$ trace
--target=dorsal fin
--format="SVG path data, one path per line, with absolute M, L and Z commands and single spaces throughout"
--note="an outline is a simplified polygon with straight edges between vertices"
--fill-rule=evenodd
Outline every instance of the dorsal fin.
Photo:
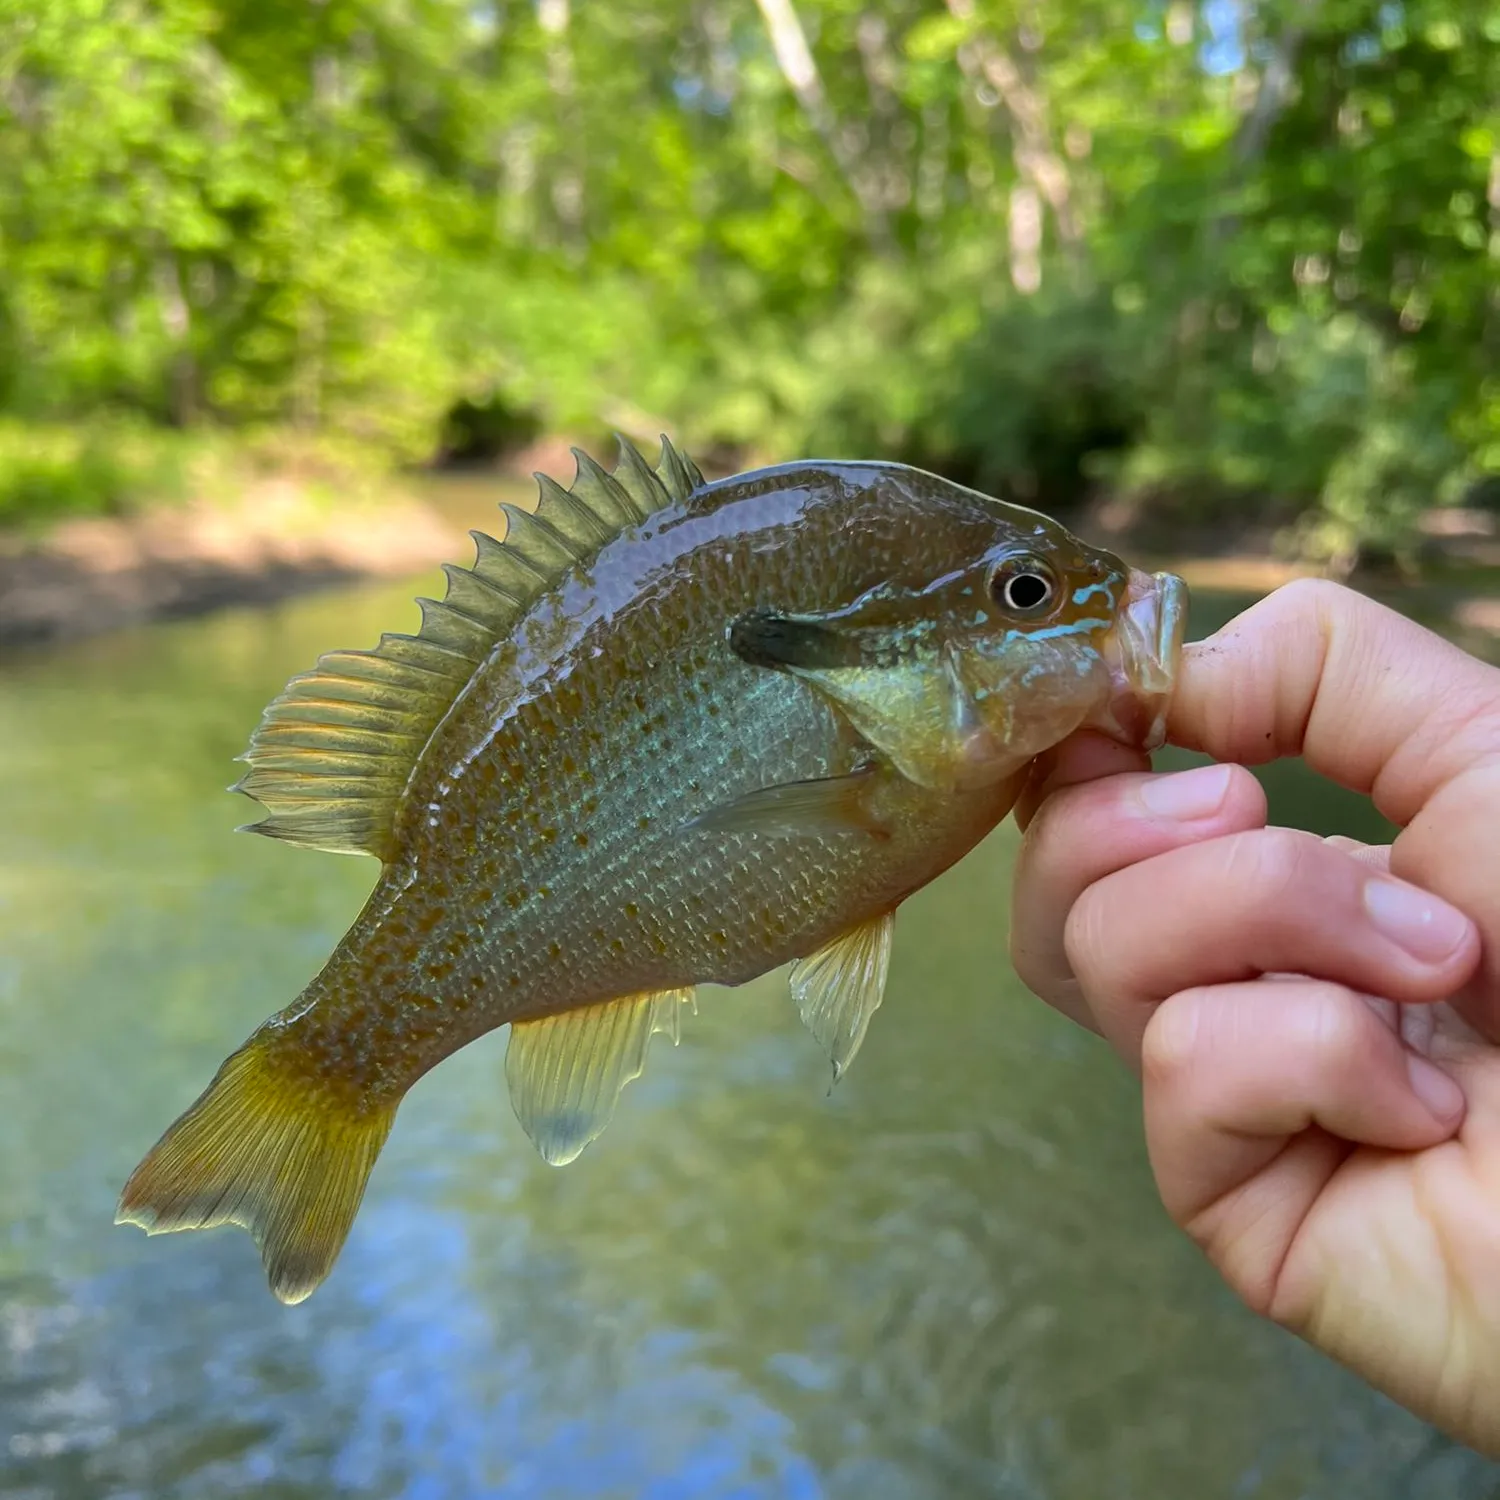
M 423 621 L 416 635 L 386 634 L 372 651 L 334 651 L 321 657 L 313 670 L 293 678 L 268 708 L 241 758 L 249 767 L 234 788 L 258 800 L 270 815 L 246 829 L 296 845 L 389 858 L 397 813 L 408 781 L 432 733 L 498 641 L 506 639 L 540 598 L 626 530 L 669 505 L 684 500 L 704 481 L 700 471 L 663 436 L 661 461 L 655 471 L 622 436 L 620 460 L 612 476 L 576 448 L 577 473 L 568 490 L 539 474 L 540 499 L 533 512 L 502 504 L 506 525 L 502 540 L 472 531 L 477 553 L 472 567 L 444 566 L 447 583 L 444 600 L 418 599 Z

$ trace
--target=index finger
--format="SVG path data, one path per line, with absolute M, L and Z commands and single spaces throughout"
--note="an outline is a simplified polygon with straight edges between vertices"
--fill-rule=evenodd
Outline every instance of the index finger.
M 1328 582 L 1306 579 L 1279 589 L 1209 639 L 1186 648 L 1167 732 L 1173 743 L 1246 765 L 1300 755 L 1312 769 L 1348 788 L 1369 794 L 1380 811 L 1403 830 L 1391 848 L 1391 873 L 1444 897 L 1477 922 L 1485 955 L 1478 977 L 1454 1003 L 1491 1039 L 1500 1035 L 1500 672 L 1366 596 Z

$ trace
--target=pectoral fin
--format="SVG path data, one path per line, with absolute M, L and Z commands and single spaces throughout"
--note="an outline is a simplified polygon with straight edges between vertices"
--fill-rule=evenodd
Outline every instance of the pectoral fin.
M 792 966 L 791 993 L 805 1024 L 827 1052 L 833 1065 L 834 1083 L 844 1074 L 858 1051 L 872 1016 L 883 1000 L 895 914 L 890 912 L 859 925 Z
M 506 1060 L 506 1075 L 513 1107 L 524 1130 L 548 1164 L 563 1165 L 575 1159 L 608 1125 L 624 1085 L 641 1074 L 652 1033 L 664 1030 L 676 1045 L 679 1035 L 679 1007 L 694 1000 L 692 988 L 648 993 L 512 1025 Z
M 684 826 L 684 831 L 703 830 L 788 834 L 855 831 L 882 838 L 890 834 L 875 810 L 871 795 L 880 772 L 871 766 L 842 776 L 780 784 L 756 790 L 697 816 Z

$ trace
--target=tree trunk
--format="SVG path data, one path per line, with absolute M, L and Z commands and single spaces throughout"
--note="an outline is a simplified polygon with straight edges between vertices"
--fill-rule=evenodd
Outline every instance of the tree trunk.
M 782 75 L 810 124 L 824 142 L 861 209 L 870 241 L 884 250 L 892 245 L 885 212 L 855 153 L 849 149 L 841 134 L 792 0 L 757 0 Z

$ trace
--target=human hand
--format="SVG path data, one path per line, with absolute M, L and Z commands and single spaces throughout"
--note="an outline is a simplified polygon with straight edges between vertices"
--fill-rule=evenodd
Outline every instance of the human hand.
M 1290 584 L 1186 652 L 1168 729 L 1171 741 L 1229 763 L 1168 776 L 1149 776 L 1146 759 L 1093 736 L 1078 736 L 1054 755 L 1017 811 L 1027 832 L 1015 882 L 1011 956 L 1026 985 L 1067 1015 L 1101 1033 L 1142 1076 L 1147 1147 L 1163 1203 L 1250 1308 L 1286 1326 L 1440 1428 L 1495 1457 L 1500 1446 L 1500 673 L 1367 598 L 1329 583 Z M 1265 796 L 1244 765 L 1299 755 L 1318 773 L 1368 795 L 1401 832 L 1388 849 L 1266 826 Z

